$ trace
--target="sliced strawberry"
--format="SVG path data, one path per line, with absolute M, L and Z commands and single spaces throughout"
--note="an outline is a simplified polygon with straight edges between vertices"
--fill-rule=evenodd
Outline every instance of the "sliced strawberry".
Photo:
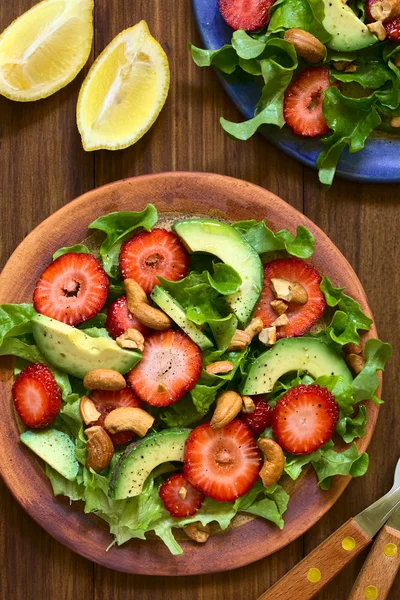
M 329 78 L 329 68 L 316 66 L 305 69 L 291 84 L 285 93 L 284 106 L 284 117 L 287 125 L 292 128 L 295 134 L 307 137 L 313 137 L 327 133 L 329 129 L 324 116 L 322 108 L 324 93 L 327 89 L 333 85 L 339 86 L 338 82 L 331 84 Z
M 276 440 L 284 450 L 296 455 L 310 454 L 322 446 L 331 439 L 339 416 L 339 406 L 334 397 L 328 390 L 317 385 L 298 385 L 284 394 L 275 406 L 272 417 L 272 428 Z
M 128 373 L 128 382 L 134 391 L 140 399 L 154 406 L 167 406 L 177 401 L 193 388 L 200 376 L 202 368 L 202 357 L 201 350 L 190 338 L 180 331 L 169 330 L 162 332 L 157 332 L 151 335 L 145 340 L 144 350 L 141 361 Z
M 109 286 L 108 278 L 103 268 L 93 255 L 89 254 L 69 252 L 61 256 L 51 263 L 42 273 L 34 291 L 33 302 L 36 311 L 49 317 L 73 326 L 94 317 L 103 307 L 107 298 Z
M 128 309 L 126 296 L 124 295 L 115 300 L 109 307 L 107 313 L 107 318 L 105 323 L 105 327 L 112 338 L 115 339 L 124 333 L 129 328 L 136 329 L 144 335 L 148 335 L 150 331 L 149 329 L 138 321 L 135 316 L 130 313 Z
M 218 0 L 218 7 L 223 18 L 230 27 L 235 30 L 244 29 L 251 32 L 264 28 L 268 21 L 269 11 L 276 0 Z
M 31 428 L 45 428 L 53 422 L 62 406 L 61 399 L 61 391 L 51 372 L 46 365 L 40 363 L 36 363 L 28 366 L 19 374 L 12 388 L 12 394 L 17 412 L 24 424 Z
M 124 243 L 121 248 L 120 255 L 120 267 L 124 279 L 132 278 L 140 284 L 146 293 L 150 294 L 154 287 L 159 284 L 158 275 L 172 281 L 176 281 L 186 276 L 188 272 L 189 257 L 183 245 L 174 233 L 161 229 L 154 229 L 150 232 L 143 232 Z
M 264 284 L 259 304 L 256 311 L 256 316 L 262 319 L 265 327 L 270 327 L 278 316 L 271 306 L 270 302 L 275 299 L 270 284 L 272 278 L 283 279 L 301 284 L 308 293 L 308 301 L 305 305 L 290 303 L 285 313 L 288 317 L 289 325 L 277 327 L 277 338 L 301 336 L 309 330 L 323 314 L 326 306 L 325 297 L 320 289 L 321 277 L 314 267 L 299 258 L 285 258 L 274 260 L 264 265 Z
M 255 396 L 252 398 L 255 405 L 255 409 L 253 413 L 241 413 L 241 420 L 250 428 L 254 435 L 259 436 L 265 429 L 271 425 L 272 417 L 272 409 L 262 396 Z
M 201 506 L 204 500 L 204 494 L 191 485 L 182 473 L 172 475 L 160 486 L 159 494 L 167 511 L 174 517 L 182 518 L 194 515 Z
M 137 399 L 129 388 L 125 388 L 120 391 L 109 391 L 95 390 L 91 392 L 90 397 L 96 408 L 101 414 L 101 416 L 95 424 L 103 427 L 106 416 L 113 410 L 123 407 L 142 408 L 142 403 Z M 129 430 L 114 434 L 109 434 L 115 446 L 125 444 L 131 441 L 135 438 L 135 434 Z
M 209 423 L 202 424 L 194 429 L 190 434 L 186 443 L 184 463 L 184 473 L 188 481 L 207 496 L 219 501 L 232 501 L 248 492 L 258 478 L 262 462 L 253 434 L 245 424 L 239 419 L 235 419 L 221 429 L 212 429 Z

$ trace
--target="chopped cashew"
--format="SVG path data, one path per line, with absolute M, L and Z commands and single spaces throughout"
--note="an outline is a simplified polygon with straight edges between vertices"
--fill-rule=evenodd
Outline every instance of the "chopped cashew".
M 215 361 L 217 362 L 210 363 L 205 369 L 207 373 L 212 374 L 224 374 L 229 372 L 233 370 L 234 364 L 230 361 Z
M 400 126 L 400 117 L 393 117 L 390 122 L 390 125 L 395 128 L 399 128 Z
M 297 282 L 291 282 L 284 279 L 276 278 L 272 278 L 270 284 L 273 293 L 275 298 L 298 304 L 306 304 L 308 300 L 308 294 L 304 287 Z
M 120 391 L 126 387 L 126 382 L 123 376 L 117 371 L 110 369 L 94 369 L 86 374 L 83 380 L 83 384 L 86 389 L 91 390 Z
M 277 299 L 271 301 L 270 304 L 275 313 L 279 316 L 287 311 L 288 307 L 288 304 L 282 300 Z
M 400 14 L 400 0 L 379 0 L 373 3 L 370 7 L 370 11 L 372 18 L 376 21 L 381 21 L 383 22 L 389 20 L 391 21 L 397 18 Z
M 151 306 L 148 302 L 147 296 L 142 287 L 133 279 L 125 279 L 124 284 L 129 312 L 133 314 L 142 324 L 152 329 L 159 330 L 166 330 L 172 327 L 172 321 L 164 312 Z
M 362 346 L 359 344 L 351 343 L 347 343 L 349 344 L 344 345 L 343 350 L 346 355 L 349 354 L 357 354 L 357 355 L 362 353 Z
M 251 397 L 247 396 L 242 396 L 242 407 L 241 411 L 244 413 L 248 414 L 252 414 L 255 410 L 255 404 Z
M 349 61 L 334 61 L 333 64 L 334 68 L 339 71 L 344 71 L 349 64 Z
M 237 393 L 233 391 L 224 391 L 216 398 L 216 407 L 212 418 L 210 422 L 211 429 L 218 429 L 222 428 L 233 420 L 238 415 L 242 408 L 242 397 Z
M 345 69 L 345 73 L 352 73 L 357 71 L 358 70 L 358 66 L 353 64 L 349 64 Z
M 144 337 L 141 332 L 133 328 L 129 328 L 122 334 L 116 338 L 116 342 L 121 348 L 128 349 L 137 349 L 141 352 L 145 351 L 144 350 Z
M 355 374 L 356 374 L 360 373 L 363 369 L 365 365 L 365 361 L 363 357 L 361 355 L 355 354 L 348 354 L 346 357 L 346 361 L 348 365 L 352 370 Z
M 89 471 L 91 469 L 98 473 L 104 470 L 109 464 L 114 454 L 114 446 L 107 432 L 101 426 L 93 426 L 86 429 L 85 434 L 88 438 L 87 443 L 88 457 L 86 463 L 86 467 Z
M 278 482 L 283 473 L 285 458 L 282 448 L 273 440 L 269 438 L 263 438 L 258 441 L 258 445 L 264 456 L 264 463 L 261 469 L 260 474 L 264 487 L 268 488 Z
M 249 335 L 243 330 L 237 329 L 232 338 L 228 347 L 228 351 L 239 351 L 243 350 L 250 344 L 251 340 Z
M 86 396 L 83 396 L 80 401 L 80 413 L 83 420 L 85 424 L 89 426 L 95 424 L 101 416 L 101 414 L 96 408 L 92 400 Z
M 272 324 L 272 326 L 279 327 L 284 326 L 289 324 L 289 320 L 287 315 L 285 314 L 283 314 L 277 318 Z
M 266 344 L 264 345 L 270 346 L 274 345 L 276 342 L 276 326 L 271 326 L 273 327 L 264 328 L 260 333 L 258 337 L 261 343 Z
M 187 525 L 183 528 L 184 531 L 189 538 L 198 543 L 204 543 L 208 540 L 210 533 L 210 525 L 203 525 L 199 522 L 195 522 Z
M 148 431 L 154 422 L 154 418 L 148 413 L 141 408 L 133 407 L 123 407 L 112 410 L 106 417 L 104 423 L 104 428 L 112 434 L 115 434 L 124 431 L 132 431 L 141 437 L 145 436 Z
M 249 335 L 250 339 L 250 341 L 262 330 L 263 326 L 263 321 L 258 317 L 254 318 L 253 318 L 249 325 L 244 329 L 245 333 Z
M 377 36 L 378 40 L 381 41 L 385 40 L 387 35 L 385 27 L 383 25 L 382 21 L 378 21 L 371 23 L 367 24 L 367 26 L 370 32 Z
M 183 486 L 179 489 L 178 494 L 182 500 L 185 500 L 187 495 L 187 489 Z

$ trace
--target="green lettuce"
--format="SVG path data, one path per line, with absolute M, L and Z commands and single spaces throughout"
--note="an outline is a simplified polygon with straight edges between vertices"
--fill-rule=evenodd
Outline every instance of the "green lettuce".
M 309 32 L 318 38 L 324 44 L 330 40 L 332 36 L 323 25 L 323 21 L 325 16 L 324 5 L 321 0 L 278 0 L 274 5 L 271 11 L 272 15 L 268 28 L 268 33 L 277 33 L 290 28 L 299 28 Z
M 241 221 L 233 223 L 233 227 L 237 229 L 250 245 L 260 254 L 282 250 L 286 250 L 291 255 L 304 259 L 310 258 L 314 252 L 315 240 L 313 235 L 305 226 L 297 226 L 296 236 L 293 236 L 290 231 L 286 229 L 274 232 L 268 228 L 265 221 L 247 220 L 249 221 Z
M 53 255 L 53 260 L 54 260 L 63 255 L 67 253 L 79 253 L 90 254 L 90 250 L 88 249 L 86 245 L 80 244 L 76 244 L 69 247 L 63 247 L 56 251 Z
M 4 304 L 0 306 L 0 347 L 6 337 L 17 337 L 31 332 L 31 318 L 37 314 L 32 304 Z
M 229 74 L 234 72 L 239 63 L 239 58 L 234 48 L 230 45 L 226 45 L 219 49 L 213 50 L 209 50 L 201 49 L 189 43 L 189 48 L 193 60 L 198 67 L 205 67 L 214 66 L 223 72 Z
M 156 209 L 152 204 L 148 204 L 145 209 L 140 212 L 113 212 L 98 218 L 89 225 L 89 229 L 96 229 L 102 231 L 106 234 L 106 238 L 101 245 L 100 250 L 100 255 L 102 259 L 104 268 L 108 275 L 115 279 L 119 274 L 119 254 L 122 243 L 128 239 L 134 231 L 140 228 L 150 231 L 158 221 L 158 214 Z
M 364 368 L 356 377 L 353 381 L 352 385 L 354 393 L 354 397 L 356 401 L 367 400 L 369 399 L 378 404 L 383 402 L 375 395 L 380 383 L 377 373 L 377 371 L 383 371 L 387 360 L 392 356 L 392 349 L 390 344 L 384 343 L 377 339 L 369 339 L 364 346 L 364 354 L 366 361 Z

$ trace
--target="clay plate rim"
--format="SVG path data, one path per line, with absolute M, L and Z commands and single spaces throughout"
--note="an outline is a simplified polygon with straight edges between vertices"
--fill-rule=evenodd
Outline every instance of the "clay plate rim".
M 50 485 L 37 459 L 18 442 L 19 434 L 10 392 L 12 383 L 11 370 L 3 364 L 0 387 L 3 415 L 0 421 L 0 471 L 6 484 L 16 499 L 34 520 L 58 541 L 82 556 L 108 568 L 134 574 L 161 575 L 192 575 L 224 571 L 240 567 L 272 554 L 302 535 L 330 509 L 348 485 L 350 478 L 335 478 L 329 492 L 322 492 L 317 486 L 314 474 L 310 471 L 293 493 L 285 519 L 285 528 L 282 532 L 272 524 L 256 519 L 226 532 L 212 536 L 204 547 L 189 541 L 182 541 L 183 556 L 172 556 L 161 540 L 132 541 L 118 548 L 114 546 L 106 553 L 111 537 L 107 529 L 96 517 L 84 514 L 79 503 L 70 504 L 67 498 L 53 496 Z M 266 218 L 272 229 L 289 228 L 293 233 L 298 225 L 306 225 L 316 237 L 316 249 L 312 262 L 337 285 L 345 286 L 349 294 L 359 301 L 363 310 L 373 319 L 366 296 L 360 282 L 349 263 L 324 233 L 305 216 L 269 191 L 247 182 L 216 174 L 175 172 L 141 176 L 116 182 L 86 193 L 54 213 L 29 234 L 11 256 L 0 277 L 0 303 L 29 301 L 35 282 L 57 248 L 74 244 L 87 236 L 87 225 L 98 216 L 117 210 L 141 210 L 149 202 L 153 202 L 161 213 L 192 214 L 235 220 Z M 368 424 L 366 436 L 358 442 L 359 451 L 364 451 L 369 444 L 378 416 L 378 406 L 368 401 Z M 374 324 L 365 339 L 378 336 Z

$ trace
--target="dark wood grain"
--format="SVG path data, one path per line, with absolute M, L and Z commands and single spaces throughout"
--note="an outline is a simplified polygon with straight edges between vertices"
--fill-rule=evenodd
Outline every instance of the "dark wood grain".
M 95 50 L 96 56 L 116 33 L 144 18 L 167 51 L 171 62 L 172 78 L 170 96 L 160 118 L 150 132 L 133 148 L 118 153 L 98 152 L 95 156 L 85 154 L 81 148 L 74 118 L 75 103 L 82 76 L 62 91 L 45 101 L 23 106 L 0 98 L 0 116 L 2 167 L 0 174 L 0 198 L 2 210 L 1 265 L 30 230 L 58 207 L 90 188 L 123 177 L 152 172 L 179 169 L 218 172 L 252 181 L 275 192 L 297 208 L 306 212 L 334 241 L 357 271 L 368 294 L 381 337 L 398 345 L 400 338 L 399 308 L 400 284 L 398 232 L 400 216 L 396 186 L 367 185 L 338 181 L 327 194 L 322 190 L 313 171 L 304 169 L 258 136 L 245 143 L 231 141 L 221 130 L 218 121 L 221 114 L 232 120 L 241 118 L 221 89 L 213 72 L 196 68 L 188 58 L 187 41 L 199 42 L 195 29 L 189 0 L 96 0 L 96 27 Z M 0 482 L 0 565 L 0 596 L 17 600 L 67 600 L 78 596 L 84 600 L 159 600 L 170 597 L 179 600 L 255 599 L 303 556 L 303 541 L 299 540 L 269 558 L 233 572 L 208 576 L 171 579 L 125 575 L 102 568 L 93 566 L 54 541 L 27 516 Z M 370 449 L 371 465 L 367 477 L 353 481 L 331 511 L 304 538 L 304 550 L 306 554 L 351 516 L 366 506 L 390 487 L 394 466 L 400 450 L 394 428 L 400 417 L 399 391 L 400 391 L 394 359 L 385 372 L 384 396 L 386 400 Z M 362 555 L 320 594 L 320 600 L 346 600 L 363 560 Z M 5 27 L 19 14 L 34 4 L 34 0 L 16 0 L 0 3 L 0 28 Z M 400 598 L 400 583 L 398 579 L 389 596 L 390 600 Z

